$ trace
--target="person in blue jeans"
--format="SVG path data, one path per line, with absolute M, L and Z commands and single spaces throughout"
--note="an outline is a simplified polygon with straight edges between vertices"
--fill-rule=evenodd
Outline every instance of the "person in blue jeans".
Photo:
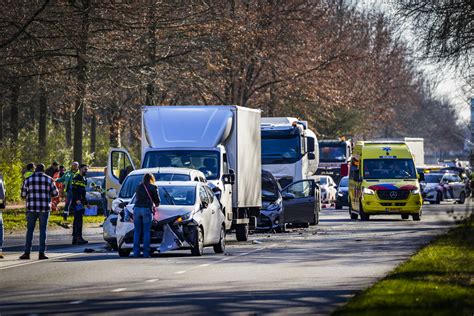
M 150 257 L 150 244 L 151 234 L 152 212 L 154 206 L 159 206 L 160 202 L 158 191 L 153 174 L 148 173 L 144 175 L 143 180 L 137 187 L 136 192 L 136 201 L 134 207 L 134 214 L 133 218 L 134 222 L 134 238 L 133 257 L 140 257 L 140 248 L 141 242 L 143 239 L 143 257 Z
M 2 212 L 0 209 L 0 259 L 3 259 L 4 257 L 2 248 L 3 248 L 4 235 L 4 231 L 3 220 Z

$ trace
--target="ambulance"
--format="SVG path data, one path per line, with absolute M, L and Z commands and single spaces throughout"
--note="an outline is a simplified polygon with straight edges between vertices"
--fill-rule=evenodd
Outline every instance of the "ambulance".
M 405 142 L 389 142 L 365 141 L 356 143 L 350 163 L 349 182 L 349 212 L 351 219 L 356 219 L 360 216 L 361 221 L 367 221 L 373 215 L 399 215 L 403 219 L 407 219 L 411 216 L 414 221 L 420 221 L 422 212 L 422 199 L 418 177 L 412 153 Z

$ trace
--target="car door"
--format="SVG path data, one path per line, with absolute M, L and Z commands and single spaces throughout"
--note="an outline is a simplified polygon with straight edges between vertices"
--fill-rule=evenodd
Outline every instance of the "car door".
M 209 199 L 209 197 L 204 187 L 205 186 L 200 185 L 199 188 L 200 205 L 199 212 L 201 212 L 201 223 L 203 227 L 204 233 L 204 244 L 209 244 L 209 243 L 212 238 L 212 231 L 210 231 L 212 214 L 211 213 L 211 205 Z M 203 202 L 204 202 L 208 205 L 205 207 L 203 207 Z
M 285 212 L 285 223 L 309 223 L 314 221 L 316 205 L 315 192 L 315 183 L 313 179 L 308 179 L 295 182 L 289 185 L 282 190 L 283 203 Z
M 105 187 L 108 193 L 112 188 L 117 195 L 121 188 L 123 182 L 125 178 L 129 173 L 135 169 L 133 162 L 127 150 L 119 148 L 110 148 L 108 155 L 108 159 L 107 168 L 105 176 Z M 112 196 L 107 195 L 107 209 L 111 210 L 113 200 Z
M 212 243 L 218 243 L 220 236 L 220 231 L 222 220 L 220 220 L 222 215 L 219 204 L 215 195 L 212 191 L 208 186 L 204 186 L 209 198 L 210 218 L 210 225 L 208 229 L 210 234 L 210 240 L 212 240 Z
M 464 183 L 458 175 L 452 175 L 452 179 L 453 183 L 452 182 L 454 189 L 454 195 L 455 199 L 459 199 L 461 194 L 461 192 L 463 192 L 465 185 Z

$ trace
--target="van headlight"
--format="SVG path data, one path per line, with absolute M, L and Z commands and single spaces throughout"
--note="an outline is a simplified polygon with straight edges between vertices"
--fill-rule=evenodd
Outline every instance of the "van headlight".
M 371 189 L 367 188 L 364 188 L 363 190 L 363 194 L 366 195 L 374 195 L 375 193 L 375 191 Z
M 418 189 L 415 189 L 411 190 L 411 194 L 415 195 L 420 193 L 420 189 L 416 188 Z

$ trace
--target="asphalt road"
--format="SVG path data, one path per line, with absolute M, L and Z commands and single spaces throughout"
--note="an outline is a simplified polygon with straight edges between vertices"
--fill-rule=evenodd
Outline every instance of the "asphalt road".
M 112 314 L 116 315 L 145 314 L 271 314 L 328 314 L 359 291 L 366 288 L 381 278 L 437 235 L 442 233 L 473 208 L 471 204 L 461 205 L 443 204 L 434 206 L 424 205 L 422 222 L 401 220 L 399 216 L 377 216 L 368 222 L 350 221 L 347 210 L 324 209 L 322 215 L 320 225 L 306 229 L 295 229 L 283 234 L 254 234 L 247 243 L 235 243 L 233 234 L 229 236 L 225 255 L 215 255 L 209 247 L 204 257 L 192 257 L 185 251 L 163 254 L 149 259 L 119 258 L 117 254 L 104 249 L 99 229 L 90 229 L 87 233 L 93 253 L 83 253 L 84 247 L 70 246 L 70 235 L 56 232 L 50 236 L 49 261 L 37 261 L 35 253 L 32 260 L 25 262 L 17 259 L 21 252 L 22 236 L 7 236 L 6 259 L 0 261 L 0 314 Z

